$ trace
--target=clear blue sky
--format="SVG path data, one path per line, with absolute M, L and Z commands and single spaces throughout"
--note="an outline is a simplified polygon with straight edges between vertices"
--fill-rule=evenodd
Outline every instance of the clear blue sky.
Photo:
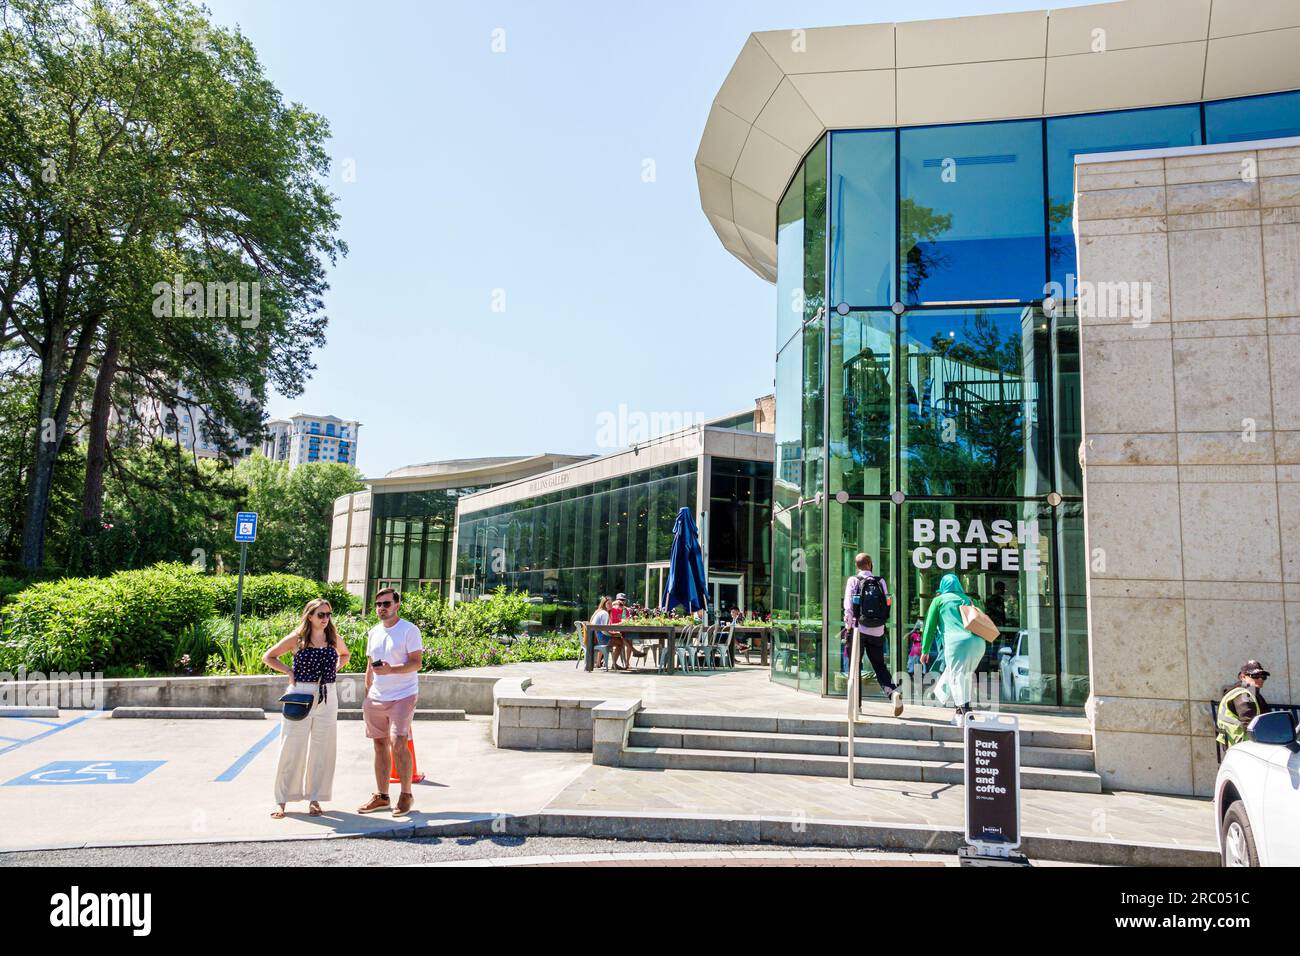
M 242 26 L 283 95 L 327 116 L 332 126 L 333 184 L 351 254 L 330 273 L 328 345 L 316 355 L 317 370 L 302 397 L 271 399 L 270 414 L 329 413 L 361 421 L 359 466 L 371 478 L 410 463 L 469 456 L 597 451 L 598 416 L 626 405 L 631 412 L 723 414 L 746 407 L 773 388 L 775 292 L 722 249 L 699 206 L 693 160 L 711 102 L 750 31 L 1033 10 L 1050 5 L 1036 0 L 734 0 L 671 0 L 656 4 L 579 0 L 456 3 L 407 0 L 207 0 L 217 23 Z M 492 53 L 493 30 L 504 29 L 506 52 Z M 655 161 L 656 182 L 642 182 L 643 160 Z M 491 310 L 495 289 L 505 290 L 505 313 Z M 342 181 L 344 160 L 355 161 L 355 182 Z

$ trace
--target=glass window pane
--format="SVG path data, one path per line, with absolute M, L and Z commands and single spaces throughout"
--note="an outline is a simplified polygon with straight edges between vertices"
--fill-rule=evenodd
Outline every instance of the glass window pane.
M 802 485 L 802 456 L 803 346 L 801 336 L 796 336 L 778 356 L 776 362 L 775 406 L 774 438 L 776 447 L 776 464 L 774 502 L 777 508 L 789 508 L 798 502 Z
M 1076 273 L 1076 260 L 1072 215 L 1074 199 L 1074 158 L 1079 154 L 1180 146 L 1199 145 L 1201 141 L 1199 108 L 1195 105 L 1136 110 L 1047 119 L 1047 146 L 1052 279 L 1064 289 L 1068 286 L 1067 275 Z
M 777 241 L 777 296 L 776 349 L 780 349 L 803 323 L 804 250 L 804 171 L 802 165 L 796 174 L 778 208 Z
M 1300 135 L 1300 91 L 1205 103 L 1206 138 L 1209 143 L 1234 142 L 1295 136 Z
M 858 312 L 842 317 L 832 311 L 830 398 L 830 489 L 832 493 L 843 490 L 851 494 L 888 495 L 893 489 L 893 436 L 895 431 L 894 370 L 895 316 L 890 312 Z
M 835 636 L 840 630 L 843 594 L 850 578 L 857 574 L 855 558 L 858 553 L 867 553 L 873 560 L 873 572 L 885 579 L 887 592 L 892 596 L 896 581 L 893 560 L 892 504 L 888 501 L 878 502 L 851 501 L 842 505 L 832 499 L 827 512 L 830 547 L 830 579 L 828 583 L 828 632 Z M 836 697 L 846 695 L 850 648 L 839 637 L 834 637 L 828 649 L 833 658 L 828 663 L 828 692 Z M 886 662 L 892 674 L 901 669 L 895 650 L 898 631 L 892 617 L 886 629 Z M 873 669 L 864 654 L 862 692 L 865 700 L 880 693 Z
M 909 304 L 1003 300 L 1026 301 L 1040 298 L 1045 281 L 1046 259 L 1043 215 L 1042 128 L 1039 121 L 1014 122 L 905 129 L 900 132 L 900 255 L 904 279 L 904 301 Z
M 901 358 L 906 378 L 900 422 L 902 485 L 910 495 L 1001 497 L 1038 495 L 1047 492 L 1047 460 L 1051 447 L 1045 404 L 1049 336 L 1040 309 L 915 310 L 902 318 Z
M 1082 496 L 1082 478 L 1078 451 L 1082 440 L 1080 367 L 1079 362 L 1079 330 L 1072 305 L 1054 320 L 1056 353 L 1054 364 L 1054 408 L 1056 443 L 1057 492 L 1066 496 Z
M 1002 632 L 997 640 L 986 647 L 972 688 L 974 703 L 985 706 L 1001 701 L 1025 704 L 1057 704 L 1056 640 L 1051 582 L 1053 523 L 1052 509 L 1039 503 L 910 502 L 903 506 L 904 577 L 899 590 L 900 628 L 923 622 L 944 573 L 957 574 L 967 594 L 986 610 Z M 945 667 L 942 651 L 923 680 L 929 689 Z
M 802 424 L 804 465 L 803 474 L 803 496 L 809 499 L 824 489 L 824 434 L 823 403 L 825 394 L 824 363 L 824 339 L 825 321 L 819 318 L 809 323 L 803 330 Z
M 822 571 L 822 522 L 823 506 L 806 502 L 800 509 L 800 549 L 795 555 L 794 575 L 800 594 L 798 650 L 798 679 L 800 690 L 820 692 L 822 669 L 823 576 Z
M 826 137 L 824 136 L 809 153 L 804 164 L 805 175 L 804 284 L 804 310 L 805 320 L 812 318 L 824 305 L 825 293 L 825 234 L 827 223 L 827 212 Z
M 1061 660 L 1061 704 L 1065 706 L 1084 706 L 1089 694 L 1089 685 L 1086 573 L 1087 556 L 1084 531 L 1082 502 L 1068 502 L 1058 508 L 1057 529 L 1057 546 L 1059 566 L 1059 596 L 1063 634 Z
M 776 513 L 773 523 L 773 574 L 772 597 L 773 647 L 771 662 L 772 680 L 797 687 L 797 645 L 799 597 L 798 584 L 794 570 L 796 563 L 795 549 L 799 547 L 799 512 L 798 507 Z
M 853 307 L 892 305 L 896 298 L 895 290 L 897 245 L 894 240 L 895 198 L 895 134 L 893 130 L 834 132 L 831 139 L 831 170 L 830 255 L 831 283 L 830 308 L 844 302 Z

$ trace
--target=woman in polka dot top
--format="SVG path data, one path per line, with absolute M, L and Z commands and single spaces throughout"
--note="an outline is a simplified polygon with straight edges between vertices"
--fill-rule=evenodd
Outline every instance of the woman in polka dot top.
M 278 808 L 270 814 L 277 819 L 284 818 L 286 803 L 309 799 L 309 815 L 322 816 L 321 801 L 331 799 L 336 756 L 337 698 L 331 691 L 339 671 L 345 667 L 351 655 L 333 624 L 331 604 L 323 598 L 307 603 L 300 626 L 264 654 L 262 660 L 268 667 L 290 677 L 289 693 L 311 693 L 316 698 L 306 718 L 294 722 L 282 717 L 279 759 L 275 779 L 275 801 Z M 292 653 L 292 667 L 286 666 L 279 658 Z

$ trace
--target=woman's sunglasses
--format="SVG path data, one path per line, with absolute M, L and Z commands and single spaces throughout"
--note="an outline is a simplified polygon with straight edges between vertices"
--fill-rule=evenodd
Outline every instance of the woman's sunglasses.
M 320 619 L 330 619 L 332 616 L 332 612 L 316 612 L 315 616 Z

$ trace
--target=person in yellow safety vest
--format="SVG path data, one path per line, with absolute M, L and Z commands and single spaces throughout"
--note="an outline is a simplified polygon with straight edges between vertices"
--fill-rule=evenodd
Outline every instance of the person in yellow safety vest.
M 1226 749 L 1246 739 L 1248 725 L 1255 716 L 1267 712 L 1269 708 L 1262 694 L 1263 684 L 1270 675 L 1257 660 L 1248 660 L 1239 671 L 1239 683 L 1226 689 L 1218 707 L 1216 722 L 1219 732 L 1216 738 Z

